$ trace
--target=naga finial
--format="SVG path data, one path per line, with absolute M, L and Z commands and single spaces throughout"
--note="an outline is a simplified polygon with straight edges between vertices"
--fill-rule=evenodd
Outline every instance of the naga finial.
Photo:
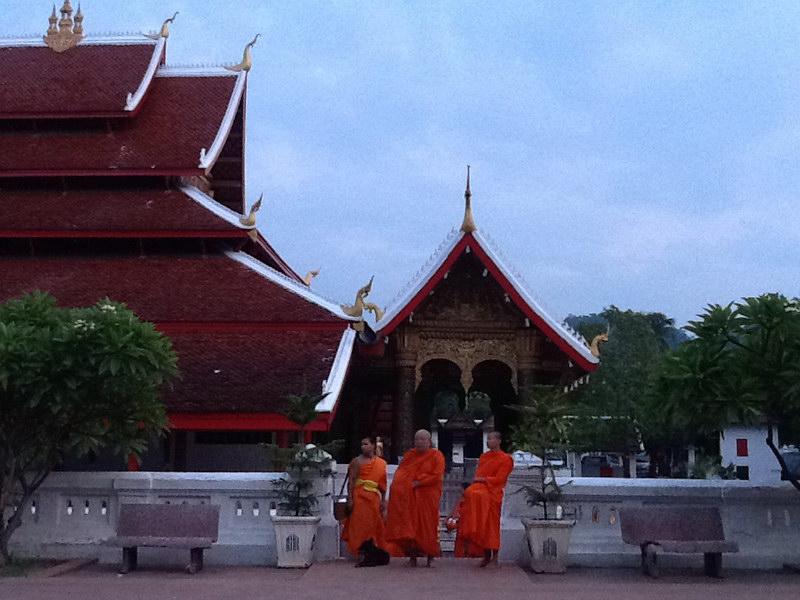
M 362 320 L 358 325 L 363 325 L 363 314 L 365 310 L 373 313 L 375 317 L 376 321 L 380 321 L 384 314 L 384 312 L 380 307 L 373 303 L 364 301 L 371 291 L 374 278 L 373 275 L 367 284 L 361 287 L 356 294 L 354 305 L 341 305 L 343 312 L 347 315 L 353 317 L 357 317 Z
M 470 233 L 476 231 L 477 227 L 474 221 L 472 213 L 471 200 L 472 195 L 470 188 L 470 165 L 467 165 L 467 176 L 465 194 L 465 211 L 463 220 L 460 230 L 465 233 Z
M 162 24 L 159 36 L 163 38 L 168 38 L 170 33 L 169 29 L 169 25 L 174 22 L 175 19 L 180 12 L 176 10 L 172 17 L 165 20 Z
M 319 275 L 321 269 L 317 269 L 308 271 L 302 279 L 303 283 L 308 287 L 310 287 L 313 280 L 315 278 Z
M 597 358 L 599 358 L 601 353 L 600 349 L 600 345 L 609 341 L 609 334 L 610 333 L 606 332 L 595 336 L 592 340 L 590 347 L 591 354 Z
M 256 214 L 260 209 L 262 204 L 263 198 L 263 192 L 259 197 L 257 201 L 250 207 L 250 211 L 246 216 L 242 215 L 239 220 L 242 225 L 249 227 L 255 227 L 256 223 Z
M 243 54 L 242 61 L 237 65 L 229 67 L 225 67 L 229 70 L 237 72 L 240 71 L 249 71 L 252 67 L 252 48 L 256 43 L 261 34 L 256 34 L 252 41 L 249 42 L 245 47 Z

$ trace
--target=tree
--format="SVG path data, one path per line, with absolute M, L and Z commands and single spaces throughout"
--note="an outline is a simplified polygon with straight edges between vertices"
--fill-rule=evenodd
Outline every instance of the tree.
M 164 405 L 159 398 L 159 390 L 177 373 L 176 358 L 168 338 L 156 331 L 152 324 L 141 321 L 122 304 L 106 300 L 88 308 L 58 308 L 52 296 L 38 292 L 0 304 L 0 507 L 13 506 L 10 515 L 3 517 L 0 509 L 0 563 L 10 560 L 8 545 L 11 536 L 22 523 L 23 508 L 56 465 L 67 455 L 81 456 L 108 446 L 124 456 L 141 454 L 151 436 L 164 432 L 167 423 Z
M 643 437 L 647 438 L 651 431 L 661 432 L 660 424 L 650 428 L 652 413 L 647 394 L 657 367 L 675 339 L 680 339 L 681 335 L 675 333 L 674 321 L 661 313 L 644 313 L 620 309 L 612 305 L 599 314 L 567 318 L 568 323 L 579 330 L 588 340 L 609 330 L 609 341 L 601 345 L 601 362 L 597 371 L 590 376 L 589 382 L 577 388 L 573 415 L 577 417 L 572 427 L 571 439 L 576 449 L 614 451 L 628 454 L 638 450 Z
M 707 433 L 715 433 L 732 423 L 764 422 L 767 427 L 766 443 L 796 489 L 800 490 L 800 484 L 785 462 L 774 441 L 774 427 L 779 426 L 796 426 L 800 418 L 800 299 L 791 299 L 779 294 L 764 294 L 724 306 L 711 304 L 697 321 L 691 321 L 686 328 L 697 337 L 679 348 L 675 354 L 667 358 L 659 374 L 657 384 L 662 398 L 661 410 L 676 426 Z

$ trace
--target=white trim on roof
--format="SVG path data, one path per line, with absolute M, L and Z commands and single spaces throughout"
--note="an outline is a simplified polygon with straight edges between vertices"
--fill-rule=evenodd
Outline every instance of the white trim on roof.
M 242 215 L 223 205 L 196 187 L 191 185 L 184 185 L 179 188 L 184 194 L 217 216 L 239 229 L 248 230 L 256 228 L 241 224 L 240 218 L 244 215 Z
M 133 111 L 137 108 L 144 96 L 155 74 L 162 57 L 167 39 L 160 36 L 156 43 L 149 63 L 142 80 L 139 85 L 136 91 L 127 95 L 125 111 Z
M 144 34 L 135 34 L 127 33 L 125 34 L 110 34 L 90 36 L 86 37 L 78 43 L 78 47 L 85 45 L 132 45 L 157 44 L 156 40 L 151 38 Z M 33 36 L 5 37 L 7 38 L 0 37 L 0 47 L 47 47 L 41 35 Z
M 167 65 L 159 68 L 154 76 L 159 77 L 219 77 L 223 76 L 230 77 L 236 77 L 238 73 L 219 65 Z
M 236 83 L 224 116 L 216 136 L 209 149 L 203 148 L 201 150 L 198 167 L 204 169 L 210 169 L 216 161 L 226 141 L 232 127 L 244 90 L 247 75 L 247 71 L 242 70 L 238 73 Z
M 353 350 L 356 337 L 356 332 L 348 326 L 343 334 L 339 345 L 328 377 L 323 386 L 323 393 L 329 393 L 316 407 L 316 412 L 331 412 L 337 404 L 342 391 Z
M 246 253 L 228 250 L 224 253 L 230 258 L 255 271 L 267 279 L 310 302 L 330 312 L 337 317 L 347 321 L 357 321 L 358 319 L 345 314 L 340 305 L 313 292 L 307 287 L 272 268 Z
M 508 267 L 505 260 L 498 254 L 490 243 L 481 234 L 477 229 L 472 235 L 477 242 L 524 300 L 534 311 L 543 320 L 558 334 L 579 354 L 591 364 L 599 364 L 599 359 L 592 354 L 582 337 L 579 338 L 577 333 L 552 317 L 533 296 L 517 275 Z
M 398 294 L 386 309 L 383 317 L 375 326 L 375 330 L 379 331 L 394 319 L 399 312 L 413 299 L 442 265 L 452 251 L 462 238 L 465 233 L 454 229 L 419 270 L 412 279 Z

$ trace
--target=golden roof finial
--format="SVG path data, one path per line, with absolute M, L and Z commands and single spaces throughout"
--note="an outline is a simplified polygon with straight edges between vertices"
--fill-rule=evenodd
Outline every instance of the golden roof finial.
M 256 34 L 252 41 L 247 44 L 244 49 L 242 61 L 237 65 L 229 67 L 225 67 L 229 70 L 237 72 L 240 71 L 249 71 L 252 67 L 252 53 L 251 48 L 255 45 L 257 40 L 260 36 L 260 34 Z
M 48 20 L 49 22 L 47 33 L 44 37 L 45 44 L 50 48 L 56 52 L 63 52 L 77 45 L 84 38 L 82 22 L 84 17 L 79 7 L 74 23 L 72 17 L 73 10 L 69 0 L 65 0 L 60 10 L 61 16 L 61 20 L 57 19 L 55 12 L 55 4 L 53 7 L 53 11 Z
M 174 22 L 175 19 L 179 13 L 179 11 L 176 11 L 171 18 L 166 19 L 162 24 L 161 31 L 160 29 L 159 37 L 165 38 L 169 38 L 169 25 Z
M 263 198 L 263 192 L 257 200 L 251 207 L 248 215 L 242 215 L 240 218 L 240 223 L 245 226 L 250 227 L 255 227 L 256 223 L 256 214 L 260 209 L 262 204 Z
M 363 323 L 364 321 L 363 314 L 365 310 L 373 313 L 375 317 L 376 321 L 380 321 L 384 314 L 384 312 L 380 307 L 373 303 L 364 301 L 371 291 L 374 277 L 373 275 L 368 283 L 360 288 L 356 294 L 354 305 L 341 305 L 343 312 L 347 315 L 353 317 L 357 317 L 361 319 L 359 323 L 354 324 L 353 327 L 356 331 L 363 331 Z
M 321 269 L 317 269 L 307 272 L 306 275 L 302 279 L 303 283 L 309 288 L 314 278 L 316 278 L 319 274 Z
M 471 201 L 470 178 L 470 165 L 467 165 L 467 177 L 465 193 L 465 210 L 464 217 L 460 230 L 465 233 L 470 233 L 476 231 L 477 227 L 475 224 L 472 213 Z

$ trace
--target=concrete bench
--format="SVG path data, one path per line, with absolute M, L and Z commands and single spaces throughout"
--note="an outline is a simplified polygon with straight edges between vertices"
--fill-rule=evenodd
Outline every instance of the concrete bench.
M 192 575 L 203 568 L 203 550 L 217 541 L 219 522 L 219 506 L 179 504 L 121 504 L 116 536 L 107 543 L 123 547 L 121 573 L 127 573 L 137 568 L 139 546 L 150 547 L 186 548 L 190 550 L 190 562 L 186 569 Z
M 661 552 L 676 553 L 703 553 L 705 575 L 718 578 L 722 576 L 722 552 L 739 552 L 736 542 L 726 541 L 719 511 L 716 507 L 677 507 L 655 506 L 642 508 L 623 508 L 620 512 L 620 522 L 623 542 L 641 547 L 642 572 L 652 577 L 658 577 L 657 553 Z

